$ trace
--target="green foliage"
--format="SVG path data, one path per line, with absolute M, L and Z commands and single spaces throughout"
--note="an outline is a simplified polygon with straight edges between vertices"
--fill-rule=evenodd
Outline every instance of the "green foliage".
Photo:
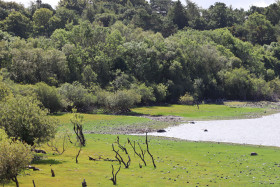
M 37 95 L 38 99 L 43 105 L 46 108 L 50 110 L 50 113 L 55 113 L 59 111 L 63 108 L 60 96 L 58 93 L 57 89 L 54 87 L 49 86 L 45 83 L 41 82 L 35 85 L 35 91 Z
M 230 72 L 226 72 L 224 76 L 225 86 L 226 93 L 228 97 L 233 99 L 240 98 L 246 100 L 249 96 L 251 88 L 251 82 L 250 75 L 248 71 L 242 68 L 238 69 L 234 69 L 234 70 Z
M 179 103 L 182 104 L 189 105 L 193 105 L 194 104 L 194 100 L 193 96 L 191 96 L 187 91 L 187 93 L 179 98 Z
M 157 102 L 161 102 L 165 101 L 166 97 L 168 93 L 167 94 L 168 87 L 165 85 L 161 83 L 159 84 L 154 86 L 154 92 L 156 99 Z
M 12 93 L 11 89 L 4 83 L 6 82 L 3 82 L 3 79 L 0 75 L 0 102 L 6 101 L 7 99 L 13 96 Z
M 102 106 L 107 112 L 116 113 L 125 113 L 130 111 L 130 107 L 131 108 L 136 104 L 141 102 L 141 95 L 133 90 L 119 90 L 113 93 L 101 91 L 98 93 L 97 94 L 97 98 L 98 104 Z
M 58 88 L 59 93 L 66 103 L 67 109 L 70 110 L 72 109 L 70 108 L 75 108 L 79 111 L 88 111 L 93 107 L 96 102 L 96 97 L 87 90 L 81 83 L 75 82 L 71 84 L 69 83 L 65 83 L 61 85 L 62 86 Z
M 3 132 L 0 128 L 0 151 L 1 149 L 0 156 L 0 183 L 4 185 L 6 183 L 12 180 L 16 183 L 16 186 L 19 186 L 18 179 L 17 181 L 17 176 L 24 170 L 31 161 L 32 159 L 31 147 L 26 144 L 25 144 L 18 140 L 13 140 L 8 138 L 3 135 Z
M 259 44 L 263 45 L 264 44 L 269 44 L 273 41 L 275 41 L 275 39 L 273 27 L 271 23 L 267 20 L 265 16 L 260 14 L 256 12 L 248 17 L 248 18 L 244 24 L 244 26 L 246 29 L 248 33 L 246 38 L 254 44 L 258 43 Z
M 13 35 L 22 37 L 23 38 L 27 38 L 29 35 L 30 30 L 31 32 L 30 19 L 28 18 L 19 12 L 15 11 L 13 11 L 4 21 L 0 24 L 3 26 L 1 26 L 3 30 L 8 32 Z
M 169 18 L 169 19 L 173 21 L 173 23 L 177 25 L 179 29 L 181 29 L 188 25 L 188 20 L 187 13 L 182 4 L 181 5 L 181 1 L 178 0 L 171 9 L 168 14 Z
M 12 98 L 1 104 L 0 111 L 0 127 L 4 128 L 6 132 L 10 137 L 14 137 L 23 141 L 33 146 L 36 140 L 38 143 L 45 142 L 49 140 L 54 136 L 58 122 L 48 115 L 47 110 L 44 110 L 39 107 L 40 103 L 35 99 L 31 97 L 16 96 L 15 98 Z
M 139 94 L 141 97 L 141 103 L 145 104 L 149 104 L 148 103 L 156 101 L 156 99 L 153 92 L 154 92 L 153 88 L 151 87 L 149 87 L 144 84 L 133 84 L 131 87 L 131 89 L 135 91 L 135 93 Z
M 35 33 L 42 34 L 47 34 L 48 29 L 49 25 L 48 25 L 51 18 L 53 14 L 54 13 L 50 10 L 46 8 L 39 8 L 41 9 L 37 9 L 33 15 L 34 27 Z M 51 21 L 54 22 L 54 19 Z

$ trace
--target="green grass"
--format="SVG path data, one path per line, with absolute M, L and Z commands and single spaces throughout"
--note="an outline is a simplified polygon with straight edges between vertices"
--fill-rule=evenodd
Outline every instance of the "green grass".
M 195 106 L 181 105 L 159 106 L 144 107 L 136 108 L 132 109 L 132 112 L 140 114 L 153 115 L 161 115 L 165 116 L 169 115 L 185 117 L 186 119 L 193 120 L 201 119 L 199 120 L 218 119 L 241 118 L 255 117 L 257 115 L 264 115 L 264 112 L 268 111 L 268 109 L 260 108 L 250 108 L 236 107 L 232 107 L 224 105 L 204 104 L 200 105 L 199 104 L 199 109 Z
M 125 134 L 126 133 L 134 133 L 138 131 L 152 131 L 163 128 L 167 128 L 168 126 L 175 125 L 175 123 L 160 122 L 156 121 L 143 117 L 132 116 L 116 115 L 89 114 L 81 114 L 84 118 L 84 124 L 83 128 L 84 132 L 89 133 L 103 134 L 104 133 L 108 134 L 108 133 L 112 134 L 119 133 Z M 73 127 L 70 121 L 72 114 L 68 113 L 56 115 L 54 117 L 59 120 L 61 125 L 59 128 L 60 131 L 68 129 L 68 130 L 72 130 Z
M 149 137 L 150 143 L 150 150 L 156 159 L 157 168 L 154 169 L 148 154 L 146 153 L 147 167 L 139 168 L 140 159 L 134 155 L 132 149 L 126 143 L 127 137 L 138 142 L 144 147 L 144 137 L 130 136 L 122 135 L 120 138 L 120 143 L 126 146 L 131 157 L 131 165 L 129 169 L 122 167 L 117 177 L 118 186 L 207 186 L 251 186 L 268 185 L 272 183 L 279 187 L 280 183 L 280 163 L 279 159 L 280 155 L 280 149 L 269 147 L 247 146 L 228 144 L 209 143 L 199 142 L 191 142 L 152 137 Z M 102 135 L 86 134 L 87 144 L 81 153 L 79 160 L 79 164 L 75 164 L 75 158 L 78 148 L 72 145 L 67 150 L 63 155 L 53 155 L 49 148 L 43 147 L 49 153 L 43 156 L 43 160 L 32 164 L 42 170 L 38 171 L 27 171 L 19 177 L 20 186 L 25 187 L 32 186 L 32 180 L 35 180 L 36 186 L 50 186 L 54 187 L 67 186 L 81 186 L 81 182 L 86 179 L 88 186 L 112 186 L 111 177 L 111 163 L 117 168 L 118 162 L 98 161 L 89 161 L 88 156 L 114 159 L 114 154 L 110 145 L 116 140 L 116 135 Z M 56 176 L 51 178 L 51 167 L 55 172 Z M 250 156 L 250 152 L 257 152 L 259 156 Z M 128 158 L 122 153 L 121 153 L 126 160 Z M 11 183 L 9 186 L 15 185 Z
M 145 137 L 139 136 L 134 136 L 120 135 L 120 143 L 126 146 L 131 157 L 131 165 L 129 169 L 122 168 L 117 177 L 118 186 L 213 186 L 254 186 L 274 184 L 280 187 L 280 163 L 279 159 L 280 155 L 280 149 L 272 147 L 246 146 L 242 145 L 210 143 L 204 142 L 192 142 L 156 137 L 149 137 L 150 143 L 150 150 L 156 159 L 157 169 L 153 168 L 150 157 L 146 154 L 147 167 L 139 168 L 140 159 L 134 155 L 133 151 L 130 146 L 126 144 L 128 136 L 131 140 L 138 142 L 144 147 Z M 75 158 L 78 148 L 73 144 L 69 144 L 66 152 L 62 155 L 53 154 L 53 151 L 47 145 L 42 145 L 42 149 L 46 150 L 48 154 L 42 156 L 41 160 L 36 161 L 31 164 L 41 169 L 38 171 L 33 171 L 27 170 L 19 176 L 20 186 L 27 187 L 32 186 L 32 180 L 34 180 L 37 186 L 50 186 L 54 187 L 67 186 L 81 186 L 81 182 L 86 179 L 88 186 L 112 186 L 111 175 L 111 163 L 117 168 L 118 162 L 98 161 L 90 161 L 87 157 L 100 158 L 98 157 L 114 159 L 114 154 L 111 146 L 116 140 L 117 135 L 89 134 L 87 133 L 117 133 L 132 132 L 133 130 L 166 128 L 171 123 L 167 122 L 157 122 L 143 117 L 135 116 L 110 115 L 92 114 L 83 114 L 85 122 L 84 127 L 86 142 L 86 147 L 83 148 L 79 159 L 79 164 L 75 164 Z M 264 114 L 266 109 L 254 108 L 237 108 L 220 105 L 201 105 L 199 110 L 194 106 L 173 105 L 166 107 L 143 107 L 133 109 L 133 113 L 155 115 L 169 115 L 182 116 L 188 119 L 219 119 L 247 117 Z M 59 127 L 59 132 L 63 132 L 67 129 L 72 131 L 72 126 L 70 122 L 71 114 L 61 114 L 53 116 L 63 124 Z M 51 178 L 51 167 L 55 172 L 56 176 Z M 257 152 L 259 156 L 250 156 L 250 152 Z M 61 143 L 61 139 L 53 142 Z M 75 142 L 75 138 L 72 135 L 72 141 Z M 11 183 L 5 186 L 15 186 Z M 126 160 L 126 155 L 122 154 Z

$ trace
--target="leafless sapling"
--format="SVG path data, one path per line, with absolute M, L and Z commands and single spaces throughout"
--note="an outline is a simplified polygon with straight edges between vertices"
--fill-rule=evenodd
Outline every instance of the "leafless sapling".
M 147 151 L 150 156 L 151 156 L 154 168 L 156 168 L 156 166 L 153 156 L 150 152 L 149 149 L 148 140 L 147 131 L 146 134 L 146 139 Z
M 119 161 L 120 165 L 122 162 L 123 164 L 125 167 L 125 168 L 129 168 L 129 167 L 131 160 L 129 154 L 127 154 L 128 156 L 128 161 L 126 162 L 124 161 L 122 156 L 119 154 L 119 150 L 115 150 L 114 145 L 115 144 L 112 144 L 112 148 L 113 150 L 116 154 L 115 158 Z
M 143 162 L 146 167 L 145 155 L 146 151 L 143 150 L 139 143 L 138 144 L 139 147 L 141 151 L 139 154 L 136 150 L 135 140 L 133 143 L 133 145 L 131 142 L 129 138 L 128 137 L 128 142 L 131 146 L 133 148 L 134 152 Z M 141 166 L 140 168 L 142 168 Z
M 51 141 L 46 144 L 53 150 L 51 151 L 53 151 L 57 152 L 60 156 L 61 155 L 66 151 L 68 143 L 67 138 L 68 137 L 69 139 L 69 134 L 68 132 L 64 132 L 64 133 L 57 134 L 54 140 Z M 59 150 L 59 148 L 61 145 L 61 150 Z M 61 144 L 62 141 L 62 146 Z
M 111 164 L 112 168 L 112 178 L 109 180 L 112 180 L 114 186 L 115 185 L 117 184 L 117 175 L 121 168 L 121 165 L 120 165 L 118 170 L 115 174 L 114 171 L 114 166 L 112 165 Z

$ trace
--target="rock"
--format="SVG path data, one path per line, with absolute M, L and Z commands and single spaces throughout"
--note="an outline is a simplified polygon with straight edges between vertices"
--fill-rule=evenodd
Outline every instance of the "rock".
M 167 131 L 163 129 L 162 129 L 161 129 L 156 132 L 161 133 L 163 133 Z
M 95 160 L 98 160 L 92 157 L 88 156 L 89 158 L 89 160 L 97 161 Z
M 38 149 L 33 149 L 33 151 L 37 153 L 41 153 L 46 154 L 46 151 Z
M 190 124 L 195 124 L 195 122 L 193 121 L 191 121 Z
M 206 129 L 204 129 L 204 132 L 208 132 L 208 130 Z
M 259 155 L 255 152 L 251 152 L 250 156 L 251 155 L 252 156 L 256 156 Z
M 39 171 L 40 169 L 30 165 L 26 168 L 31 169 L 34 171 Z

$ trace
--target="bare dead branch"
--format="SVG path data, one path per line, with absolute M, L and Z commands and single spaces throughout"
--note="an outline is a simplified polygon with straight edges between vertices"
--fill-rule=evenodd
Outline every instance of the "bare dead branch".
M 149 148 L 148 142 L 147 131 L 146 134 L 146 139 L 147 151 L 150 156 L 151 156 L 154 168 L 156 168 L 156 165 L 152 154 L 150 153 Z
M 78 163 L 78 158 L 82 148 L 82 145 L 80 145 L 80 148 L 76 156 L 76 163 Z
M 109 180 L 112 180 L 114 186 L 115 185 L 117 184 L 117 175 L 121 168 L 121 164 L 119 167 L 118 171 L 115 173 L 114 174 L 114 169 L 113 165 L 111 165 L 112 167 L 112 178 Z
M 129 167 L 131 160 L 129 155 L 127 153 L 128 157 L 128 161 L 126 162 L 124 161 L 122 156 L 119 154 L 119 150 L 117 151 L 115 150 L 114 145 L 115 144 L 112 144 L 112 148 L 113 150 L 116 154 L 115 158 L 119 161 L 120 165 L 122 162 L 123 164 L 125 167 L 125 168 L 129 168 Z
M 143 150 L 139 143 L 138 144 L 140 148 L 141 152 L 142 153 L 138 153 L 136 150 L 135 140 L 133 143 L 135 144 L 133 145 L 129 139 L 128 137 L 128 142 L 131 146 L 133 148 L 134 152 L 143 162 L 146 167 L 145 154 L 147 152 L 143 151 Z

